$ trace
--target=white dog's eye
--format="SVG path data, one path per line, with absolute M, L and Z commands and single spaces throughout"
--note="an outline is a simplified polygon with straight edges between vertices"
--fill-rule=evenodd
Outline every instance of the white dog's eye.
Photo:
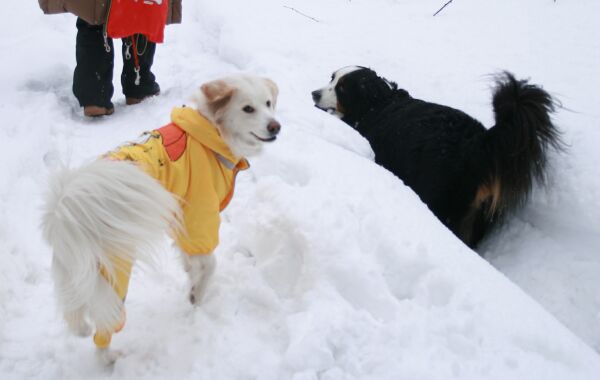
M 245 112 L 248 113 L 252 113 L 256 110 L 251 106 L 248 105 L 243 108 L 244 113 Z
M 271 107 L 271 102 L 269 99 L 266 103 L 267 108 L 268 107 Z

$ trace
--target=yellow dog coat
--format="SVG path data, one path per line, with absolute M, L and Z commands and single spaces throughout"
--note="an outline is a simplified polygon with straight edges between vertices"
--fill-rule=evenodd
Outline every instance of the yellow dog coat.
M 233 195 L 237 172 L 249 168 L 247 160 L 235 157 L 222 138 L 214 125 L 193 108 L 174 108 L 171 115 L 171 123 L 161 128 L 144 134 L 147 137 L 143 143 L 131 143 L 109 153 L 105 157 L 109 159 L 135 161 L 150 175 L 159 181 L 163 187 L 182 200 L 183 222 L 185 232 L 176 237 L 180 248 L 189 255 L 210 254 L 218 245 L 220 218 L 220 213 L 229 203 Z M 109 278 L 108 271 L 101 267 L 101 273 L 112 285 L 119 296 L 124 299 L 127 293 L 132 264 L 115 257 L 112 261 L 114 268 L 114 278 Z M 124 324 L 124 320 L 110 332 L 98 331 L 93 338 L 97 346 L 103 348 L 109 345 L 112 333 L 120 330 Z

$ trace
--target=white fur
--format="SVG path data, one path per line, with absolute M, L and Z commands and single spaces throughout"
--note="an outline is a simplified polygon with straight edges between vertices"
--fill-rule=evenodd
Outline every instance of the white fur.
M 275 121 L 274 113 L 278 92 L 276 85 L 270 79 L 248 75 L 240 74 L 205 84 L 197 94 L 194 100 L 199 111 L 213 122 L 219 129 L 224 140 L 237 157 L 248 157 L 258 155 L 262 149 L 263 143 L 259 138 L 266 139 L 274 137 L 269 132 L 267 128 L 270 122 Z M 202 89 L 214 82 L 222 82 L 222 91 L 226 93 L 230 91 L 229 97 L 215 109 L 207 98 L 207 94 Z M 244 111 L 245 106 L 251 106 L 255 110 L 252 114 Z
M 88 336 L 93 329 L 109 331 L 121 322 L 124 305 L 110 284 L 99 272 L 99 265 L 104 266 L 112 275 L 115 271 L 109 257 L 113 255 L 131 261 L 139 260 L 152 264 L 157 245 L 168 232 L 181 230 L 181 210 L 177 199 L 134 163 L 108 160 L 98 160 L 77 169 L 62 169 L 51 175 L 42 224 L 44 236 L 53 250 L 52 271 L 58 302 L 70 330 L 77 335 Z M 277 86 L 268 79 L 245 75 L 239 75 L 204 84 L 195 99 L 198 111 L 214 123 L 235 155 L 245 157 L 260 153 L 263 141 L 274 141 L 280 127 L 273 117 L 277 93 Z M 184 263 L 191 281 L 190 301 L 196 304 L 201 302 L 216 265 L 214 255 L 185 255 Z M 119 354 L 103 349 L 99 354 L 107 363 L 114 362 Z M 249 106 L 255 111 L 249 113 L 243 110 Z M 273 131 L 273 122 L 278 126 Z
M 183 253 L 186 271 L 187 271 L 192 285 L 190 293 L 190 302 L 193 304 L 199 304 L 205 296 L 207 285 L 215 270 L 216 266 L 216 260 L 213 254 L 205 255 L 207 254 L 190 255 L 184 254 Z
M 54 278 L 57 298 L 69 326 L 73 332 L 79 335 L 85 335 L 91 332 L 87 319 L 98 329 L 107 330 L 118 324 L 122 315 L 122 302 L 98 270 L 100 263 L 112 274 L 115 270 L 109 258 L 111 254 L 129 260 L 142 260 L 151 264 L 155 245 L 163 239 L 166 232 L 179 225 L 178 219 L 181 214 L 178 201 L 155 180 L 132 163 L 120 161 L 98 160 L 77 169 L 63 169 L 51 177 L 43 223 L 44 236 L 53 249 L 52 273 Z
M 103 364 L 110 367 L 114 365 L 118 359 L 124 356 L 123 352 L 119 350 L 115 350 L 107 348 L 96 349 L 96 355 L 99 361 Z

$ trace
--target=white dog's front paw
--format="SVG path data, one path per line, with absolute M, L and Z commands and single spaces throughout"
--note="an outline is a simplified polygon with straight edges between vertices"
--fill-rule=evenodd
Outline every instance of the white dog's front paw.
M 216 261 L 213 255 L 209 254 L 210 255 L 195 255 L 186 257 L 186 263 L 188 264 L 190 280 L 192 285 L 189 298 L 192 304 L 197 305 L 201 303 L 205 295 L 208 283 L 214 272 L 216 265 Z
M 204 298 L 206 291 L 205 287 L 195 286 L 196 285 L 192 286 L 190 292 L 189 299 L 192 305 L 197 305 L 201 303 L 201 302 Z

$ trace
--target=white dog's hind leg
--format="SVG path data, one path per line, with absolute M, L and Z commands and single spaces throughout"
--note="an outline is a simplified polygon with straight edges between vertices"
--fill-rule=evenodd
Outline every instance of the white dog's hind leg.
M 190 302 L 193 304 L 197 305 L 201 303 L 206 292 L 207 285 L 214 272 L 216 265 L 216 260 L 213 254 L 204 254 L 190 255 L 184 254 L 185 268 L 188 272 L 191 281 Z
M 74 302 L 76 299 L 70 291 L 69 275 L 65 268 L 55 257 L 52 262 L 52 274 L 55 285 L 55 291 L 59 299 L 59 302 L 63 309 L 63 316 L 70 331 L 77 336 L 85 337 L 91 335 L 92 331 L 92 327 L 87 319 L 87 309 L 86 305 L 79 302 Z
M 87 329 L 84 323 L 88 316 L 90 322 L 97 330 L 111 332 L 124 320 L 123 295 L 119 296 L 105 277 L 117 276 L 120 263 L 133 263 L 136 258 L 152 265 L 154 255 L 166 232 L 172 230 L 179 230 L 181 212 L 179 201 L 157 181 L 133 163 L 124 161 L 98 160 L 74 170 L 64 169 L 53 174 L 50 178 L 42 225 L 45 239 L 53 249 L 53 274 L 59 306 L 75 334 L 85 333 Z M 106 273 L 100 274 L 102 267 Z
M 70 331 L 74 334 L 81 337 L 86 337 L 91 335 L 92 331 L 92 327 L 87 320 L 86 315 L 86 308 L 83 307 L 77 310 L 64 313 L 64 318 L 68 326 Z
M 109 366 L 113 366 L 118 359 L 124 356 L 123 351 L 117 350 L 110 348 L 96 348 L 96 356 L 100 361 L 104 365 Z
M 116 292 L 114 288 L 102 277 L 98 275 L 97 284 L 92 299 L 89 305 L 89 311 L 92 321 L 94 321 L 97 332 L 106 332 L 110 335 L 121 328 L 125 322 L 125 310 L 123 300 Z

